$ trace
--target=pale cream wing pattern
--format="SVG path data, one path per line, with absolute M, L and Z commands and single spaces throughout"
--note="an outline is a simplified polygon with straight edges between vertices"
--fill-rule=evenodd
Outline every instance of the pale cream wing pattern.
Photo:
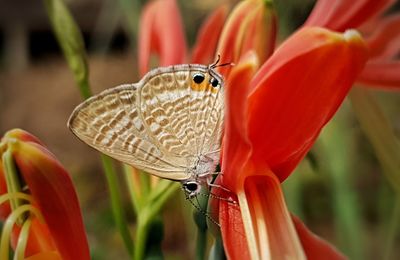
M 195 166 L 196 162 L 200 155 L 208 155 L 214 158 L 219 158 L 223 119 L 223 98 L 222 87 L 216 88 L 204 88 L 194 85 L 192 78 L 195 73 L 203 73 L 208 75 L 209 68 L 202 65 L 177 65 L 169 67 L 155 69 L 148 73 L 139 83 L 130 85 L 123 85 L 105 91 L 87 100 L 77 107 L 72 114 L 69 121 L 69 126 L 73 133 L 84 142 L 98 150 L 116 159 L 160 177 L 176 180 L 184 180 L 190 178 L 190 169 Z M 222 83 L 220 76 L 215 75 L 218 79 Z

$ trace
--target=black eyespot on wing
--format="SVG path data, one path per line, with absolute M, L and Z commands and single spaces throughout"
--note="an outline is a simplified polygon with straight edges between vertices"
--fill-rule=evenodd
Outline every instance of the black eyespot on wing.
M 204 81 L 205 77 L 204 74 L 200 73 L 197 73 L 193 75 L 193 80 L 196 84 L 200 84 Z
M 217 79 L 213 78 L 210 80 L 210 81 L 211 84 L 214 88 L 218 86 L 219 85 L 219 81 Z

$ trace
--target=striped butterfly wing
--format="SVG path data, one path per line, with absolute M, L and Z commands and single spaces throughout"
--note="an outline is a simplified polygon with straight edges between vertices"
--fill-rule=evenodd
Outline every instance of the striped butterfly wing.
M 211 152 L 213 156 L 219 156 L 220 136 L 222 130 L 223 112 L 223 97 L 222 92 L 211 89 L 208 83 L 193 85 L 193 75 L 198 72 L 208 76 L 208 67 L 200 65 L 180 65 L 155 69 L 150 72 L 137 84 L 119 86 L 105 91 L 87 100 L 77 107 L 72 114 L 69 121 L 69 127 L 76 136 L 89 145 L 102 152 L 116 159 L 160 177 L 176 180 L 184 180 L 190 177 L 190 170 L 194 165 L 199 155 Z

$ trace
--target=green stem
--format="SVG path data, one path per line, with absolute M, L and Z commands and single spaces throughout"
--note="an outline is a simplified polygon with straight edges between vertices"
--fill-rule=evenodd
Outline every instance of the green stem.
M 79 87 L 81 94 L 85 99 L 91 96 L 91 93 L 88 80 L 89 75 L 88 64 L 86 57 L 84 42 L 82 34 L 77 24 L 63 0 L 43 0 L 55 35 L 70 69 L 74 76 L 76 82 Z
M 148 236 L 149 228 L 151 226 L 154 219 L 158 215 L 168 199 L 180 188 L 180 184 L 176 182 L 172 182 L 165 180 L 160 180 L 156 188 L 151 191 L 159 195 L 154 197 L 154 193 L 149 195 L 149 202 L 144 204 L 144 207 L 138 212 L 137 221 L 137 226 L 135 243 L 134 259 L 139 260 L 143 259 L 146 251 L 146 244 Z M 160 184 L 163 191 L 161 194 L 159 191 L 159 186 Z
M 136 242 L 135 246 L 135 250 L 133 259 L 136 260 L 140 260 L 144 259 L 144 256 L 146 248 L 146 244 L 148 236 L 150 219 L 148 216 L 149 214 L 149 209 L 150 208 L 146 207 L 145 208 L 141 210 L 140 214 L 138 215 L 137 222 L 136 238 L 135 241 Z
M 76 79 L 76 82 L 79 87 L 79 91 L 80 91 L 82 97 L 85 99 L 86 99 L 93 95 L 92 94 L 90 87 L 90 85 L 87 79 L 82 80 Z
M 8 193 L 15 194 L 21 192 L 22 188 L 18 177 L 18 172 L 16 168 L 14 160 L 10 147 L 2 154 L 3 167 L 5 170 L 5 176 Z M 20 199 L 16 198 L 12 198 L 14 199 L 10 199 L 10 204 L 13 211 L 20 207 L 23 203 Z M 19 217 L 17 221 L 18 224 L 22 224 L 24 219 L 27 215 L 22 215 L 24 216 Z
M 197 235 L 196 254 L 196 260 L 204 260 L 205 258 L 205 251 L 207 244 L 207 233 L 199 229 L 198 230 Z
M 158 199 L 151 204 L 151 212 L 150 217 L 152 218 L 158 214 L 159 213 L 166 202 L 180 187 L 180 183 L 176 182 L 170 182 L 170 185 L 166 188 L 164 194 L 163 192 L 162 196 L 158 196 Z M 166 181 L 168 180 L 163 180 Z
M 225 251 L 224 250 L 222 241 L 221 237 L 216 237 L 215 241 L 210 251 L 210 253 L 209 260 L 215 260 L 226 259 Z
M 178 183 L 175 183 L 168 180 L 162 179 L 160 179 L 156 185 L 147 195 L 147 201 L 153 203 L 153 201 L 157 201 L 160 197 L 164 196 L 164 194 L 170 187 L 170 186 L 174 184 L 178 186 L 176 187 L 179 187 Z
M 114 166 L 113 168 L 113 163 L 112 159 L 104 155 L 101 155 L 101 158 L 104 170 L 106 176 L 111 199 L 111 205 L 114 218 L 118 229 L 120 233 L 126 248 L 132 257 L 134 251 L 132 238 L 130 234 L 123 206 L 122 205 L 121 198 L 117 182 L 116 173 Z
M 205 253 L 207 249 L 207 228 L 208 230 L 207 223 L 207 217 L 206 215 L 208 203 L 208 198 L 209 197 L 203 196 L 199 198 L 198 199 L 200 210 L 195 209 L 193 212 L 193 217 L 195 221 L 197 228 L 197 234 L 196 255 L 196 259 L 199 260 L 204 260 L 205 258 Z M 201 192 L 204 194 L 208 194 L 208 189 L 203 187 Z
M 390 257 L 393 250 L 396 238 L 397 232 L 399 228 L 400 210 L 400 195 L 397 195 L 396 200 L 395 198 L 395 203 L 391 217 L 391 218 L 387 234 L 387 237 L 385 245 L 386 245 L 384 251 L 384 257 L 383 259 L 387 260 L 391 259 Z
M 333 199 L 333 211 L 335 218 L 335 227 L 341 249 L 352 259 L 365 259 L 364 239 L 365 235 L 363 231 L 361 216 L 357 195 L 352 189 L 354 181 L 352 177 L 354 156 L 355 152 L 354 138 L 349 126 L 348 120 L 346 116 L 346 106 L 343 106 L 342 109 L 324 130 L 324 132 L 321 136 L 321 143 L 319 155 L 322 160 L 322 171 L 329 173 Z
M 125 179 L 128 189 L 131 201 L 136 214 L 137 215 L 143 204 L 141 199 L 139 198 L 138 193 L 135 189 L 134 182 L 136 181 L 133 175 L 132 171 L 128 165 L 124 164 L 124 167 Z
M 150 192 L 151 188 L 150 175 L 148 173 L 144 173 L 141 171 L 139 171 L 139 178 L 141 190 L 141 195 L 144 196 L 148 196 L 148 195 Z

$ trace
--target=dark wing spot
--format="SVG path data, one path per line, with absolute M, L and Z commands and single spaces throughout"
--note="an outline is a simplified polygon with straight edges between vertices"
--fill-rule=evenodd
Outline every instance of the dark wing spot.
M 217 79 L 213 78 L 210 80 L 210 81 L 211 84 L 214 88 L 218 86 L 219 85 L 219 81 Z
M 197 73 L 193 75 L 193 80 L 196 84 L 200 84 L 204 81 L 205 77 L 204 74 L 200 73 Z

